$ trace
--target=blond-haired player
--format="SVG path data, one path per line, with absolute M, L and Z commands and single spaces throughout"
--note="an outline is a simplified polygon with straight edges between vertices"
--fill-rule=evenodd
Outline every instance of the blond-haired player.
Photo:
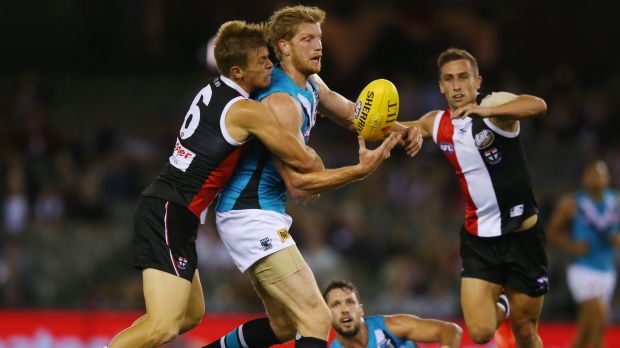
M 195 244 L 197 229 L 203 213 L 229 179 L 238 160 L 242 146 L 252 136 L 258 138 L 272 151 L 288 164 L 306 171 L 322 166 L 314 151 L 308 148 L 291 132 L 282 131 L 276 118 L 265 106 L 248 98 L 251 89 L 267 86 L 270 82 L 273 65 L 268 57 L 268 49 L 262 26 L 233 20 L 222 25 L 217 35 L 215 54 L 221 75 L 213 79 L 196 95 L 178 133 L 174 150 L 162 173 L 142 194 L 134 218 L 134 250 L 135 266 L 142 271 L 146 314 L 110 341 L 109 348 L 125 348 L 156 347 L 195 327 L 201 321 L 205 310 L 201 284 L 197 269 L 197 258 Z
M 358 165 L 302 174 L 273 159 L 265 149 L 246 153 L 229 184 L 223 191 L 218 204 L 216 219 L 219 233 L 239 269 L 247 275 L 264 304 L 269 318 L 261 318 L 244 324 L 207 347 L 265 347 L 296 338 L 296 347 L 325 347 L 330 329 L 330 314 L 312 273 L 288 232 L 293 220 L 285 212 L 287 186 L 296 197 L 309 196 L 334 189 L 349 182 L 361 179 L 369 174 L 378 166 L 402 135 L 406 149 L 413 156 L 419 149 L 421 139 L 417 130 L 412 129 L 397 135 L 391 133 L 375 151 L 367 151 L 361 138 Z M 283 8 L 273 13 L 267 24 L 271 44 L 281 64 L 273 69 L 270 87 L 257 91 L 256 97 L 273 112 L 286 130 L 296 132 L 299 140 L 308 141 L 318 111 L 343 126 L 354 132 L 354 103 L 328 88 L 319 77 L 322 56 L 321 25 L 325 18 L 325 12 L 317 7 L 294 6 Z
M 439 87 L 448 104 L 448 109 L 430 111 L 419 120 L 404 123 L 420 129 L 424 139 L 433 139 L 456 170 L 466 204 L 465 221 L 460 233 L 463 268 L 461 274 L 461 302 L 468 333 L 476 343 L 482 344 L 491 340 L 498 326 L 509 313 L 512 326 L 519 347 L 539 347 L 543 345 L 537 333 L 538 322 L 548 284 L 545 234 L 538 220 L 538 210 L 533 194 L 523 147 L 519 138 L 520 120 L 541 115 L 547 110 L 543 99 L 528 95 L 513 96 L 508 102 L 490 106 L 479 105 L 476 100 L 482 81 L 475 58 L 465 50 L 450 48 L 438 56 Z M 506 303 L 502 290 L 509 299 Z

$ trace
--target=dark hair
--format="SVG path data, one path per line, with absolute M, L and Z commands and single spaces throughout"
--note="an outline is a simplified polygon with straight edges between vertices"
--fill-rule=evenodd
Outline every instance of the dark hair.
M 471 55 L 470 53 L 465 50 L 456 48 L 449 48 L 441 53 L 438 57 L 437 61 L 437 65 L 439 74 L 441 74 L 441 70 L 444 65 L 452 61 L 464 59 L 469 61 L 473 69 L 475 75 L 478 76 L 479 72 L 478 66 L 476 58 Z
M 220 73 L 225 76 L 229 76 L 231 68 L 236 65 L 246 69 L 248 62 L 248 55 L 252 50 L 256 50 L 262 47 L 267 47 L 267 41 L 263 25 L 248 23 L 236 20 L 224 23 L 219 29 L 214 41 L 215 43 L 214 54 L 217 66 Z
M 326 286 L 323 292 L 323 296 L 324 300 L 327 300 L 327 296 L 329 292 L 335 289 L 347 289 L 353 292 L 356 296 L 358 301 L 360 301 L 360 296 L 359 292 L 357 288 L 351 281 L 347 280 L 333 280 Z

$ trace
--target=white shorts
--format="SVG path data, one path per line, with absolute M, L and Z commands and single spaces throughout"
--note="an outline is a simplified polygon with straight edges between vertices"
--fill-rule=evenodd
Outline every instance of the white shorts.
M 266 210 L 254 209 L 245 209 L 216 213 L 216 225 L 220 236 L 229 253 L 240 272 L 244 272 L 254 263 L 264 257 L 290 246 L 296 245 L 289 231 L 293 219 L 288 215 Z
M 609 305 L 613 295 L 616 283 L 616 271 L 602 271 L 580 265 L 572 264 L 567 267 L 567 280 L 569 289 L 574 299 L 578 304 L 588 300 L 596 298 L 602 298 Z

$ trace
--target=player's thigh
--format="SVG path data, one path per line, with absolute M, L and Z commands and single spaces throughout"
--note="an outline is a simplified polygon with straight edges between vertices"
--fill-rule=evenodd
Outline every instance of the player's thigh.
M 538 296 L 532 296 L 523 292 L 506 286 L 505 291 L 509 300 L 511 308 L 511 320 L 512 324 L 517 326 L 521 325 L 532 324 L 537 325 L 542 309 L 544 301 L 544 295 Z
M 186 317 L 195 320 L 200 320 L 205 312 L 205 304 L 203 291 L 201 282 L 198 270 L 196 270 L 194 276 L 192 280 L 190 293 L 186 313 Z
M 287 341 L 294 338 L 297 329 L 294 317 L 289 314 L 285 305 L 271 295 L 265 290 L 260 282 L 256 278 L 254 273 L 250 271 L 246 272 L 246 274 L 251 281 L 254 288 L 263 303 L 267 315 L 268 315 L 272 328 L 279 339 L 283 341 Z
M 503 286 L 499 284 L 476 278 L 461 277 L 461 303 L 465 321 L 468 327 L 474 325 L 495 330 L 497 323 L 497 300 L 502 291 Z
M 182 277 L 176 276 L 166 272 L 151 268 L 148 268 L 143 271 L 143 284 L 145 301 L 147 313 L 147 319 L 157 326 L 164 325 L 169 325 L 180 326 L 184 317 L 189 301 L 192 288 L 192 283 Z
M 263 290 L 266 297 L 278 303 L 286 309 L 288 313 L 299 318 L 304 314 L 308 314 L 315 310 L 318 306 L 324 305 L 323 299 L 313 274 L 303 259 L 296 246 L 294 245 L 289 247 L 262 259 L 259 265 L 251 267 L 260 286 Z

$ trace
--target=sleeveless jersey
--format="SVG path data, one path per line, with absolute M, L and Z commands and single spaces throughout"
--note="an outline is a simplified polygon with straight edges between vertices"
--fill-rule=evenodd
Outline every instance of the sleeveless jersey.
M 218 201 L 217 212 L 223 212 L 231 210 L 254 209 L 261 209 L 284 213 L 286 206 L 286 187 L 284 182 L 273 162 L 271 152 L 257 139 L 253 139 L 248 145 L 246 150 L 230 181 L 222 192 Z M 293 97 L 301 106 L 303 121 L 301 129 L 305 142 L 309 141 L 310 132 L 315 123 L 319 94 L 317 86 L 313 82 L 308 81 L 305 89 L 298 87 L 290 77 L 279 67 L 274 67 L 270 86 L 253 94 L 253 99 L 261 100 L 273 93 L 286 93 Z
M 614 264 L 614 248 L 608 240 L 612 233 L 618 233 L 618 229 L 620 225 L 619 207 L 616 193 L 609 189 L 604 191 L 602 201 L 598 202 L 594 201 L 586 192 L 580 191 L 575 194 L 576 210 L 573 220 L 572 234 L 574 240 L 587 242 L 589 246 L 589 253 L 585 255 L 577 257 L 575 263 L 581 265 L 603 271 L 611 271 L 615 269 Z
M 152 196 L 167 200 L 185 206 L 195 215 L 203 220 L 207 208 L 224 185 L 228 182 L 241 155 L 242 144 L 231 138 L 225 126 L 225 118 L 228 111 L 235 102 L 249 98 L 248 93 L 230 79 L 220 76 L 211 80 L 195 97 L 179 131 L 173 151 L 164 169 L 151 185 L 142 192 L 143 196 Z
M 394 335 L 385 325 L 384 316 L 368 316 L 363 317 L 368 329 L 368 342 L 365 348 L 417 348 L 417 345 L 413 342 L 409 340 L 400 338 Z M 330 348 L 345 348 L 336 337 L 330 345 Z
M 466 202 L 466 214 L 464 226 L 467 232 L 480 237 L 492 237 L 516 231 L 524 219 L 538 212 L 538 210 L 531 187 L 531 182 L 522 144 L 519 137 L 519 130 L 512 132 L 505 131 L 496 126 L 488 119 L 477 117 L 451 120 L 451 112 L 449 108 L 437 114 L 434 121 L 433 138 L 445 156 L 454 167 Z

